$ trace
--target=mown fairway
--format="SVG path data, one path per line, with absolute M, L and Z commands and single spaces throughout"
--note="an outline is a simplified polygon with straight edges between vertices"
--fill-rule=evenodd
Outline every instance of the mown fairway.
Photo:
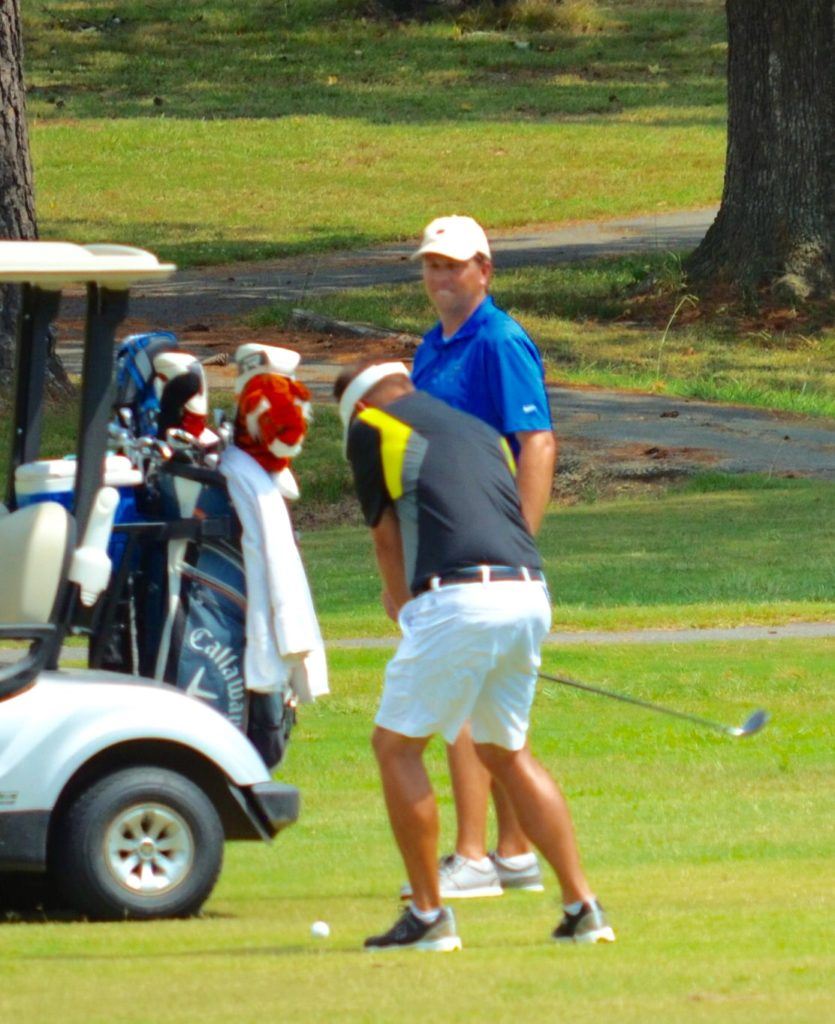
M 735 724 L 759 704 L 771 710 L 774 722 L 758 737 L 736 743 L 648 713 L 548 685 L 535 707 L 534 746 L 562 780 L 571 801 L 589 872 L 617 927 L 618 942 L 611 947 L 557 949 L 547 939 L 557 917 L 555 887 L 549 879 L 545 895 L 518 894 L 464 905 L 457 910 L 465 949 L 456 955 L 364 954 L 359 949 L 364 936 L 393 920 L 402 872 L 388 832 L 367 739 L 386 653 L 337 651 L 331 655 L 334 696 L 302 714 L 282 776 L 303 788 L 303 819 L 272 846 L 230 845 L 223 877 L 201 920 L 142 925 L 29 920 L 0 926 L 0 1020 L 48 1024 L 156 1024 L 160 1021 L 240 1024 L 268 1020 L 386 1022 L 426 1020 L 425 1000 L 438 1022 L 601 1021 L 821 1022 L 831 1016 L 833 918 L 831 757 L 833 642 L 774 641 L 767 643 L 547 651 L 545 666 Z M 431 760 L 443 806 L 446 840 L 451 836 L 451 805 L 441 752 L 435 745 Z M 333 937 L 323 942 L 309 938 L 310 923 L 320 917 L 330 922 Z
M 774 640 L 760 643 L 545 648 L 543 668 L 734 725 L 760 705 L 773 715 L 762 735 L 737 743 L 634 708 L 544 683 L 534 713 L 533 746 L 562 782 L 571 802 L 587 867 L 619 935 L 613 948 L 561 949 L 547 941 L 558 916 L 556 889 L 468 903 L 457 910 L 465 951 L 446 957 L 362 954 L 362 939 L 393 921 L 402 871 L 386 821 L 368 740 L 387 651 L 331 649 L 332 697 L 304 710 L 280 776 L 303 790 L 302 819 L 273 845 L 230 844 L 221 881 L 200 920 L 96 925 L 64 917 L 10 917 L 0 925 L 0 1024 L 259 1024 L 263 1021 L 638 1024 L 823 1022 L 834 1014 L 832 694 L 835 642 Z M 366 18 L 356 0 L 141 2 L 137 0 L 53 0 L 24 5 L 29 113 L 43 237 L 135 243 L 185 265 L 334 249 L 415 235 L 432 212 L 470 212 L 493 228 L 699 207 L 719 200 L 725 140 L 723 5 L 720 0 L 614 0 L 587 6 L 593 17 L 543 31 L 434 24 L 393 26 Z M 560 629 L 725 625 L 835 619 L 835 491 L 831 484 L 763 479 L 701 480 L 666 494 L 553 509 L 540 537 Z M 658 259 L 583 269 L 565 284 L 557 271 L 521 273 L 497 282 L 546 350 L 551 371 L 568 379 L 692 393 L 695 380 L 721 397 L 831 414 L 831 335 L 799 334 L 788 350 L 780 327 L 742 329 L 739 345 L 705 331 L 675 338 L 595 321 L 621 315 L 623 291 L 658 266 Z M 302 545 L 326 637 L 396 637 L 383 615 L 366 530 L 347 525 L 303 533 Z M 348 482 L 333 411 L 323 409 L 298 468 L 307 501 L 344 510 Z M 427 324 L 418 289 L 393 289 L 333 309 L 366 320 L 382 309 L 416 331 Z M 66 453 L 74 411 L 59 409 L 48 418 L 45 455 Z M 450 848 L 453 814 L 442 749 L 429 750 Z M 321 917 L 333 928 L 328 941 L 312 940 L 309 925 Z
M 547 516 L 538 539 L 555 605 L 554 616 L 556 628 L 603 629 L 732 625 L 835 618 L 835 567 L 832 560 L 835 489 L 831 484 L 788 481 L 747 480 L 741 483 L 723 482 L 727 489 L 701 494 L 694 490 L 651 497 L 556 509 Z M 301 541 L 323 626 L 328 637 L 368 635 L 395 637 L 395 627 L 381 614 L 378 582 L 367 532 L 356 526 L 304 533 Z
M 184 265 L 334 248 L 415 235 L 432 210 L 465 210 L 492 228 L 701 206 L 717 201 L 721 190 L 725 131 L 724 84 L 725 43 L 721 1 L 657 4 L 650 0 L 593 5 L 596 16 L 541 30 L 520 26 L 500 32 L 445 20 L 421 25 L 362 18 L 362 5 L 338 0 L 146 3 L 129 0 L 53 0 L 48 4 L 24 5 L 28 102 L 42 235 L 82 241 L 105 238 L 146 246 Z

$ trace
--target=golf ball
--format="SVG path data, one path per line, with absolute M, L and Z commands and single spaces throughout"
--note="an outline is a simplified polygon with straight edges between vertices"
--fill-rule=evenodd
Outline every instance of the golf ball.
M 312 937 L 321 939 L 326 938 L 330 935 L 330 927 L 325 921 L 317 920 L 311 926 L 311 935 Z

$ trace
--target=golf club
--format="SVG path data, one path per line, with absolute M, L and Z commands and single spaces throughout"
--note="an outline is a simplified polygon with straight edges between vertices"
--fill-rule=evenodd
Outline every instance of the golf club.
M 663 714 L 679 718 L 711 729 L 733 738 L 746 737 L 758 732 L 765 726 L 769 719 L 767 712 L 761 709 L 753 712 L 741 726 L 730 726 L 716 722 L 619 693 L 592 686 L 564 676 L 550 675 L 539 671 L 539 678 L 634 705 Z

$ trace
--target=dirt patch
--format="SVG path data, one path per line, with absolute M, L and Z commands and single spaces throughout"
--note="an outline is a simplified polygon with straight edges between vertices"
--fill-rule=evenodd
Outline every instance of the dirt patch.
M 351 526 L 360 527 L 365 524 L 357 501 L 352 494 L 340 499 L 326 504 L 306 501 L 303 494 L 300 501 L 293 506 L 292 511 L 293 526 L 298 532 L 313 531 L 341 526 Z
M 293 348 L 301 354 L 303 362 L 330 362 L 342 365 L 359 359 L 380 356 L 412 359 L 416 342 L 403 335 L 362 337 L 325 331 L 315 331 L 273 326 L 256 327 L 245 324 L 231 317 L 214 316 L 204 318 L 185 324 L 176 331 L 181 346 L 202 359 L 222 353 L 232 357 L 238 346 L 250 342 Z M 119 337 L 159 329 L 158 325 L 144 319 L 128 318 L 120 328 Z M 83 331 L 83 321 L 65 319 L 62 323 L 62 337 L 74 336 L 80 338 Z M 58 349 L 59 355 L 64 345 L 59 338 Z
M 709 450 L 683 446 L 674 446 L 668 447 L 656 445 L 646 446 L 642 444 L 633 443 L 624 445 L 613 445 L 606 449 L 607 457 L 620 462 L 678 463 L 696 464 L 706 467 L 715 465 L 718 461 L 716 454 Z M 666 418 L 662 412 L 662 418 Z
M 835 435 L 829 425 L 792 416 L 668 396 L 571 386 L 548 380 L 560 450 L 552 492 L 557 503 L 570 504 L 669 488 L 696 472 L 712 469 L 729 472 L 760 472 L 775 476 L 832 476 L 832 454 Z M 356 325 L 343 325 L 343 329 L 315 330 L 298 327 L 253 327 L 233 315 L 204 313 L 175 327 L 182 345 L 205 361 L 211 390 L 217 394 L 231 393 L 236 371 L 231 359 L 237 347 L 249 341 L 292 348 L 302 355 L 300 377 L 310 388 L 316 402 L 330 402 L 333 380 L 344 365 L 366 358 L 400 358 L 411 361 L 417 340 L 409 336 L 356 331 Z M 296 515 L 300 528 L 308 529 L 355 521 L 356 507 L 348 500 L 326 507 L 301 504 Z M 63 320 L 58 345 L 59 354 L 79 360 L 81 321 Z M 124 324 L 119 336 L 155 328 L 154 322 L 135 315 Z
M 698 470 L 712 468 L 719 462 L 715 453 L 705 449 L 676 446 L 649 445 L 640 443 L 608 444 L 581 438 L 573 437 L 562 442 L 551 496 L 556 503 L 572 505 L 579 502 L 645 494 L 649 491 L 665 490 Z
M 714 327 L 726 328 L 739 335 L 774 336 L 774 345 L 803 344 L 803 335 L 831 325 L 835 309 L 832 300 L 806 300 L 800 307 L 788 306 L 765 288 L 746 300 L 740 296 L 739 290 L 728 286 L 717 286 L 701 296 L 697 289 L 684 286 L 679 290 L 657 286 L 650 280 L 624 303 L 624 312 L 615 319 L 621 322 L 632 322 L 664 330 L 679 300 L 687 295 L 692 300 L 682 305 L 674 319 L 673 328 L 705 322 Z

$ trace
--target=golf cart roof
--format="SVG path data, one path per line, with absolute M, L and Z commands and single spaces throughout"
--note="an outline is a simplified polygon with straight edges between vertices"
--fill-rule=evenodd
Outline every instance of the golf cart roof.
M 172 264 L 160 263 L 155 255 L 142 249 L 128 246 L 109 244 L 80 245 L 66 242 L 28 241 L 0 241 L 0 282 L 33 284 L 45 290 L 58 290 L 69 284 L 99 284 L 116 290 L 128 288 L 135 283 L 165 279 L 175 272 L 176 267 Z
M 12 511 L 18 506 L 13 475 L 19 466 L 39 458 L 45 392 L 52 335 L 51 326 L 57 315 L 63 288 L 74 285 L 86 287 L 87 301 L 80 394 L 79 427 L 75 448 L 78 460 L 72 509 L 79 536 L 83 537 L 96 493 L 102 485 L 102 471 L 112 399 L 114 339 L 119 324 L 126 316 L 131 285 L 168 278 L 176 271 L 175 265 L 161 263 L 153 253 L 135 247 L 110 244 L 78 245 L 70 242 L 7 240 L 0 241 L 0 283 L 21 284 L 21 303 L 15 359 L 15 404 L 6 503 Z

